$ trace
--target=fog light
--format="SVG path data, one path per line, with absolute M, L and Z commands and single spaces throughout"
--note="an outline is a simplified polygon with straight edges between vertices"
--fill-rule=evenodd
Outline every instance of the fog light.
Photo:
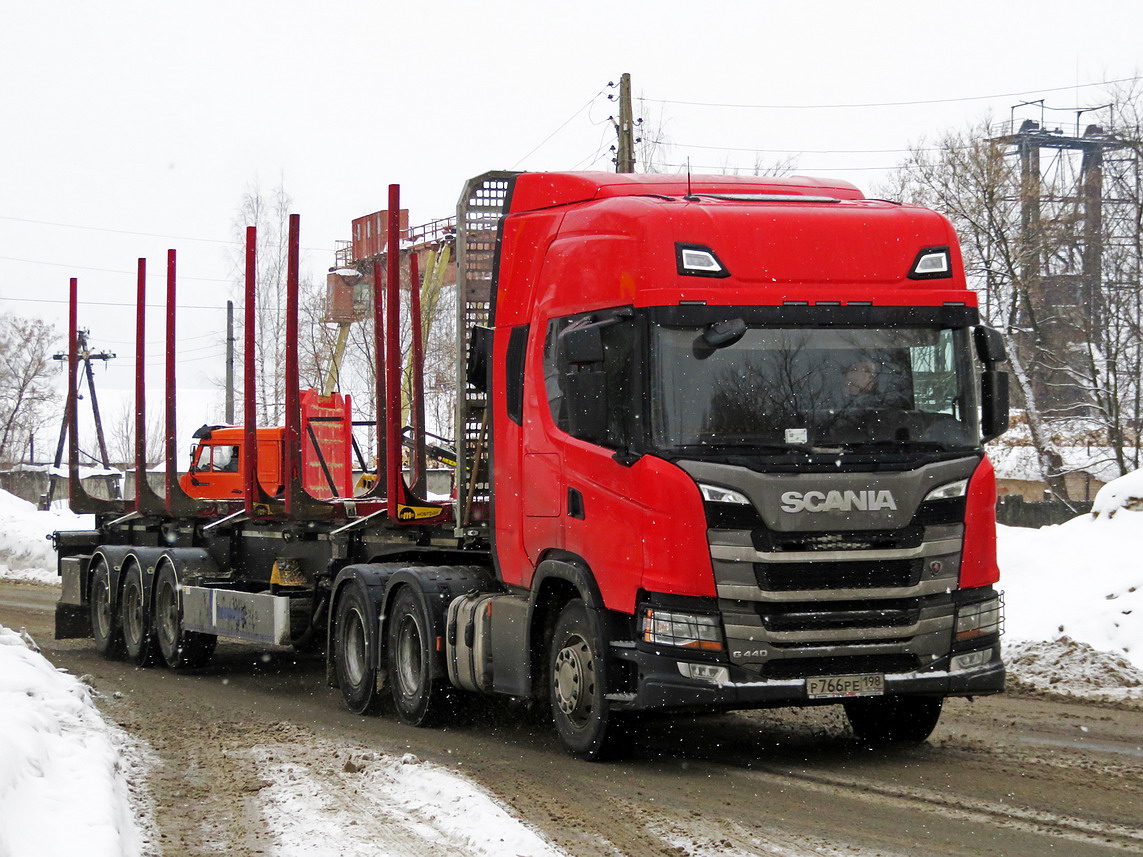
M 720 685 L 729 684 L 729 673 L 727 667 L 693 663 L 678 662 L 677 666 L 681 674 L 685 677 L 707 681 Z
M 955 634 L 955 642 L 963 642 L 987 635 L 1000 633 L 1002 622 L 1002 599 L 998 596 L 994 598 L 960 607 L 957 614 Z
M 722 640 L 721 624 L 718 616 L 670 612 L 647 607 L 643 618 L 642 639 L 648 643 L 711 651 L 722 651 L 724 647 Z
M 992 648 L 958 655 L 953 657 L 951 663 L 951 671 L 953 672 L 966 670 L 981 666 L 989 662 L 992 657 L 993 651 Z

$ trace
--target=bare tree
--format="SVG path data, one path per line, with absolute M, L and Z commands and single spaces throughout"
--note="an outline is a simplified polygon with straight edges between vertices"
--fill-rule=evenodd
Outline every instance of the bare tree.
M 109 421 L 105 421 L 110 458 L 114 464 L 133 466 L 135 460 L 136 410 L 133 398 L 123 402 Z M 165 459 L 165 428 L 162 410 L 149 408 L 146 423 L 147 427 L 144 448 L 145 465 L 148 469 L 154 467 Z
M 58 335 L 53 326 L 41 320 L 5 314 L 0 317 L 0 461 L 10 463 L 19 460 L 28 451 L 33 434 L 51 419 L 58 418 L 61 397 L 52 386 L 52 378 L 63 365 L 51 357 Z
M 1134 147 L 1133 155 L 1104 166 L 1105 196 L 1128 202 L 1100 222 L 1088 212 L 1083 181 L 1090 181 L 1090 171 L 1081 174 L 1065 147 L 1057 147 L 1049 163 L 1036 170 L 1012 155 L 1011 136 L 1002 135 L 987 118 L 964 130 L 915 144 L 907 160 L 878 194 L 926 205 L 947 215 L 961 237 L 967 280 L 980 293 L 986 322 L 1006 332 L 1019 402 L 1044 478 L 1057 496 L 1067 499 L 1062 443 L 1092 442 L 1109 447 L 1121 473 L 1138 466 L 1140 411 L 1140 209 L 1142 208 L 1139 156 L 1140 125 L 1121 122 L 1113 146 L 1119 151 Z M 1135 96 L 1119 101 L 1118 115 L 1139 114 Z M 1102 248 L 1101 257 L 1093 262 L 1094 248 Z M 1114 184 L 1114 194 L 1107 194 L 1105 185 Z

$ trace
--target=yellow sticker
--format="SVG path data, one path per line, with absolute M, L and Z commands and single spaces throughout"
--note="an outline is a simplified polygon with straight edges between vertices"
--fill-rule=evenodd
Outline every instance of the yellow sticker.
M 398 504 L 398 520 L 405 521 L 429 519 L 437 517 L 444 513 L 444 509 L 440 507 L 423 507 Z

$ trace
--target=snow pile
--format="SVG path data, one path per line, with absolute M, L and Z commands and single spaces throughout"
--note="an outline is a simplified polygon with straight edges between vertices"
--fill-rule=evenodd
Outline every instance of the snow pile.
M 1138 671 L 1143 668 L 1143 512 L 1135 511 L 1143 494 L 1143 470 L 1110 482 L 1097 496 L 1094 514 L 1081 516 L 1061 525 L 1032 529 L 998 527 L 998 552 L 1005 598 L 1006 633 L 1011 655 L 1010 670 L 1016 682 L 1038 687 L 1050 684 L 1053 691 L 1085 695 L 1094 690 L 1141 697 Z M 1037 641 L 1036 646 L 1019 645 L 1019 641 Z
M 1004 655 L 1013 689 L 1047 692 L 1069 696 L 1108 700 L 1143 699 L 1143 672 L 1124 657 L 1108 652 L 1104 652 L 1064 635 L 1052 642 L 1036 641 L 1010 641 L 1004 645 Z
M 63 509 L 41 512 L 32 504 L 0 489 L 0 579 L 23 580 L 58 585 L 55 552 L 47 536 L 57 530 L 90 529 L 93 525 L 92 515 L 79 516 Z
M 143 838 L 136 824 L 121 763 L 119 739 L 98 714 L 87 687 L 68 674 L 56 670 L 45 658 L 28 647 L 20 634 L 0 625 L 0 855 L 7 857 L 69 857 L 80 854 L 92 857 L 133 857 L 141 852 Z
M 489 794 L 463 776 L 408 754 L 396 756 L 358 748 L 347 753 L 343 746 L 308 735 L 303 740 L 256 747 L 252 752 L 266 786 L 260 790 L 259 799 L 268 828 L 274 833 L 278 857 L 373 857 L 416 857 L 427 854 L 465 855 L 469 857 L 567 857 L 503 808 Z M 362 805 L 371 808 L 367 814 L 360 811 Z
M 1092 515 L 1098 517 L 1103 516 L 1112 517 L 1121 509 L 1143 512 L 1143 470 L 1137 470 L 1104 485 L 1097 494 L 1092 509 Z

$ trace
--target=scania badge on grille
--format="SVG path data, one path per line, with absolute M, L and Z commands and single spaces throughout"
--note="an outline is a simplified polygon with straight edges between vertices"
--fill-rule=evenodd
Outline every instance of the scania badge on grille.
M 894 510 L 898 508 L 893 494 L 888 490 L 831 490 L 827 492 L 813 490 L 805 492 L 790 491 L 781 494 L 782 510 L 788 513 L 810 512 L 815 513 L 834 511 L 844 512 Z

